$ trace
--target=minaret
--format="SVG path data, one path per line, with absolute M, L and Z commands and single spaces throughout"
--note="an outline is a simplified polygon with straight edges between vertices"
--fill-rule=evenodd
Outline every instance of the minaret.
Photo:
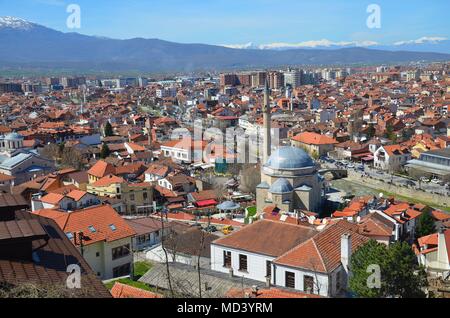
M 148 139 L 149 147 L 152 147 L 153 142 L 152 137 L 152 126 L 150 118 L 149 117 L 146 121 L 146 126 L 148 133 Z
M 271 117 L 270 96 L 269 85 L 267 80 L 266 79 L 264 94 L 263 120 L 264 135 L 263 158 L 263 164 L 266 164 L 271 154 Z

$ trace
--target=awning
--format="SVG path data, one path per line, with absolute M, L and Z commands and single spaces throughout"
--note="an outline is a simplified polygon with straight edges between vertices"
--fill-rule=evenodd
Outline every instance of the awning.
M 197 207 L 202 207 L 213 206 L 217 205 L 218 202 L 215 200 L 212 199 L 208 200 L 198 201 L 195 203 Z
M 374 160 L 374 156 L 372 155 L 370 155 L 368 156 L 360 159 L 363 161 L 373 161 Z

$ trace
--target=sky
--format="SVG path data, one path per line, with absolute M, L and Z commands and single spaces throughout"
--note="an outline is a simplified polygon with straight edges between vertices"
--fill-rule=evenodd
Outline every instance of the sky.
M 450 38 L 449 0 L 370 0 L 190 0 L 24 0 L 0 0 L 0 16 L 10 16 L 19 17 L 64 32 L 71 32 L 122 39 L 138 37 L 147 38 L 154 38 L 183 43 L 200 43 L 237 46 L 254 45 L 266 45 L 274 43 L 302 43 L 308 41 L 312 43 L 326 39 L 332 43 L 345 42 L 376 42 L 382 44 L 391 44 L 402 41 L 410 41 L 422 38 Z M 66 11 L 68 4 L 78 4 L 81 10 L 81 29 L 69 29 L 65 23 L 69 15 Z M 370 4 L 377 4 L 381 10 L 381 28 L 369 28 L 366 22 L 370 14 L 366 10 Z

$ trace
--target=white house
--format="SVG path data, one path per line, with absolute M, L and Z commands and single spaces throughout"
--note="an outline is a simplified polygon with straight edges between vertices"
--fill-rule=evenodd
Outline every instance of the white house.
M 418 239 L 419 247 L 417 253 L 419 264 L 423 265 L 430 274 L 434 274 L 435 276 L 446 277 L 450 274 L 450 229 L 441 229 L 438 233 L 432 234 Z
M 131 273 L 133 261 L 133 254 L 132 239 L 136 233 L 116 211 L 110 205 L 101 205 L 69 213 L 55 210 L 41 210 L 34 212 L 35 214 L 54 219 L 74 245 L 78 248 L 84 258 L 100 279 L 105 280 L 114 278 L 127 276 Z
M 310 226 L 287 223 L 280 221 L 260 220 L 226 237 L 214 241 L 211 245 L 211 266 L 213 270 L 268 283 L 278 286 L 329 297 L 337 295 L 346 289 L 348 274 L 348 264 L 351 252 L 369 240 L 367 238 L 357 233 L 358 226 L 345 221 L 341 221 L 328 225 L 320 233 Z
M 43 196 L 39 193 L 32 196 L 32 200 L 31 204 L 33 212 L 42 209 L 57 209 L 67 211 L 72 211 L 82 209 L 91 206 L 100 204 L 100 200 L 94 195 L 90 193 L 84 191 L 78 190 L 73 190 L 66 194 L 54 193 L 50 193 Z
M 411 159 L 411 154 L 408 148 L 397 145 L 391 145 L 387 146 L 382 146 L 377 149 L 374 154 L 374 167 L 381 170 L 392 171 L 398 171 L 402 169 L 405 164 Z

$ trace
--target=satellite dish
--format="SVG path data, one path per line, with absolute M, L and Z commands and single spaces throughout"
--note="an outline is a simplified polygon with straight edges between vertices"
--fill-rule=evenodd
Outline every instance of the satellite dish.
M 380 193 L 379 196 L 381 198 L 383 198 L 384 194 L 382 193 Z

